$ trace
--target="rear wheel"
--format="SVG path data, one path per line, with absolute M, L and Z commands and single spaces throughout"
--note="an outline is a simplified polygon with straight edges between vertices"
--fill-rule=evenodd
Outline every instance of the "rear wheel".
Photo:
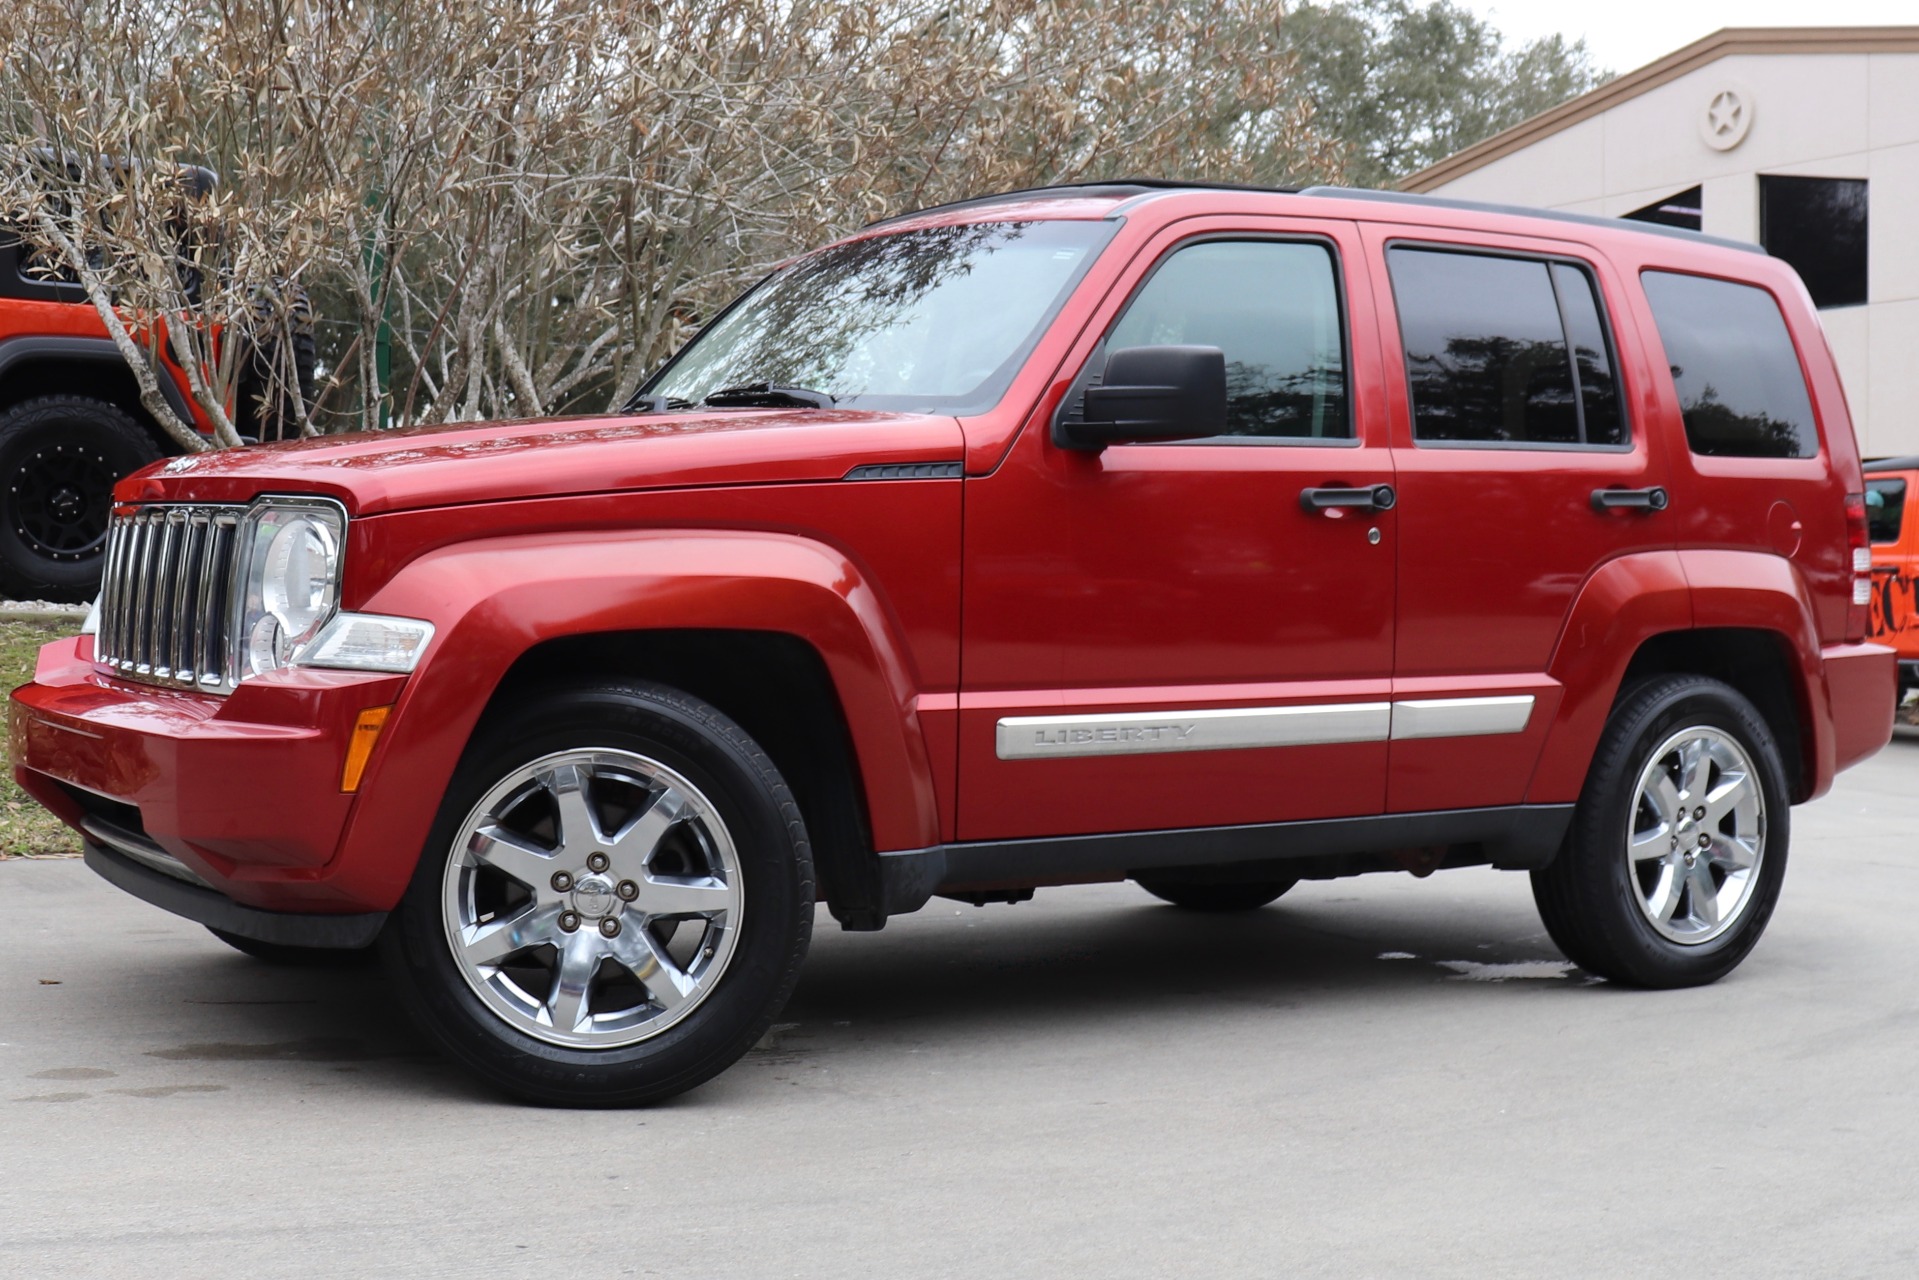
M 1771 732 L 1751 702 L 1721 681 L 1674 675 L 1653 680 L 1626 694 L 1608 722 L 1564 847 L 1549 867 L 1531 873 L 1536 902 L 1549 934 L 1571 960 L 1599 976 L 1644 987 L 1680 987 L 1710 983 L 1736 968 L 1762 935 L 1778 898 L 1786 866 L 1789 814 L 1783 765 Z
M 1297 883 L 1296 879 L 1271 880 L 1237 883 L 1207 883 L 1141 878 L 1136 881 L 1150 894 L 1181 908 L 1207 912 L 1235 912 L 1255 910 L 1273 902 Z
M 451 1054 L 497 1087 L 529 1101 L 566 1105 L 634 1105 L 663 1099 L 702 1083 L 739 1058 L 762 1035 L 790 994 L 810 939 L 814 877 L 803 823 L 781 775 L 753 740 L 714 707 L 658 685 L 619 682 L 550 693 L 499 718 L 477 738 L 451 787 L 427 850 L 382 942 L 386 960 L 408 1005 Z
M 30 400 L 0 415 L 0 473 L 6 487 L 0 494 L 0 596 L 78 602 L 92 598 L 99 586 L 115 481 L 161 456 L 152 438 L 129 415 L 115 405 L 85 397 L 53 396 Z

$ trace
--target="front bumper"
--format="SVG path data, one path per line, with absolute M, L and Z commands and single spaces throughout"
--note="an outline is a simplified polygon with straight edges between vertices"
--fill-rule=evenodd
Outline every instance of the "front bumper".
M 225 698 L 131 684 L 109 676 L 91 661 L 91 637 L 82 637 L 43 648 L 34 682 L 12 693 L 9 724 L 14 773 L 21 786 L 69 825 L 98 840 L 100 823 L 143 841 L 182 865 L 216 894 L 244 907 L 283 912 L 360 915 L 392 904 L 365 901 L 336 885 L 328 874 L 357 797 L 341 791 L 341 772 L 355 719 L 367 708 L 395 703 L 407 679 L 397 675 L 291 670 L 249 680 Z
M 306 914 L 269 911 L 239 904 L 203 883 L 196 884 L 172 868 L 162 869 L 168 857 L 156 847 L 144 848 L 120 835 L 90 831 L 84 846 L 84 861 L 102 878 L 134 896 L 183 917 L 226 932 L 271 943 L 314 948 L 359 949 L 372 945 L 387 918 L 385 913 L 339 914 Z

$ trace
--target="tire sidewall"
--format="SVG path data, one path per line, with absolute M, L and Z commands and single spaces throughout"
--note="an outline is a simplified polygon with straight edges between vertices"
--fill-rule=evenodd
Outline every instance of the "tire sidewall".
M 1630 979 L 1654 986 L 1691 985 L 1712 981 L 1734 968 L 1754 946 L 1769 922 L 1783 885 L 1789 844 L 1789 795 L 1776 743 L 1753 704 L 1728 686 L 1704 679 L 1674 681 L 1649 697 L 1629 701 L 1626 715 L 1608 731 L 1609 742 L 1629 741 L 1620 767 L 1592 780 L 1575 819 L 1586 847 L 1576 852 L 1587 864 L 1580 869 L 1598 883 L 1616 918 L 1607 922 Z M 1674 733 L 1693 726 L 1711 727 L 1735 737 L 1753 765 L 1765 804 L 1765 835 L 1760 870 L 1737 922 L 1709 942 L 1691 945 L 1674 942 L 1657 932 L 1639 905 L 1639 889 L 1626 855 L 1638 779 L 1653 752 Z
M 556 693 L 483 727 L 457 770 L 409 887 L 382 937 L 382 946 L 406 1002 L 451 1053 L 500 1088 L 532 1101 L 578 1105 L 627 1105 L 669 1096 L 716 1074 L 759 1040 L 789 995 L 810 935 L 812 904 L 810 854 L 789 793 L 749 739 L 719 713 L 665 689 L 628 684 Z M 554 1045 L 519 1031 L 490 1009 L 468 983 L 451 953 L 444 922 L 443 880 L 455 837 L 481 797 L 505 775 L 544 754 L 601 747 L 639 752 L 678 772 L 706 794 L 729 829 L 740 864 L 743 900 L 739 940 L 720 982 L 692 1013 L 652 1038 L 618 1048 L 586 1049 Z

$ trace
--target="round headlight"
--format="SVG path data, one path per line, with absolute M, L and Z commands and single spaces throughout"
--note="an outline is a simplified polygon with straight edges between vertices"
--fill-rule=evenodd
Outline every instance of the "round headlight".
M 306 638 L 332 609 L 333 551 L 332 531 L 317 521 L 303 516 L 294 516 L 274 534 L 267 549 L 261 583 L 263 608 L 277 620 L 281 631 L 291 643 Z

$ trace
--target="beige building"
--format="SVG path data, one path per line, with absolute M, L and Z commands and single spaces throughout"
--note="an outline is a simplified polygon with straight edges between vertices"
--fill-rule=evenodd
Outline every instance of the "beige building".
M 1860 443 L 1868 456 L 1919 453 L 1919 26 L 1902 27 L 1725 29 L 1443 161 L 1406 181 L 1405 189 L 1436 195 L 1655 221 L 1762 244 L 1797 268 L 1815 297 L 1843 375 Z

